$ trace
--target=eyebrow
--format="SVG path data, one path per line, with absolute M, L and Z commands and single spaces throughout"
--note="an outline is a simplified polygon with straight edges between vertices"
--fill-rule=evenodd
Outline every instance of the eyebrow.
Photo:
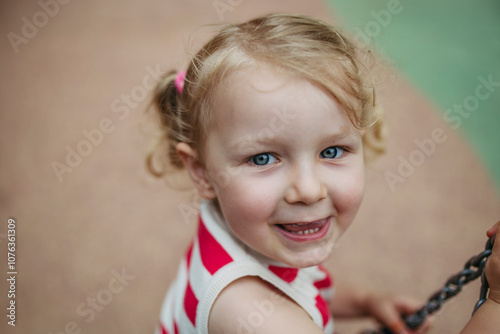
M 274 136 L 260 135 L 254 136 L 249 136 L 239 139 L 233 144 L 230 146 L 230 150 L 237 150 L 241 151 L 245 149 L 245 146 L 249 146 L 248 151 L 252 151 L 253 146 L 256 146 L 255 149 L 273 144 L 281 142 L 276 140 L 280 136 L 272 135 Z M 337 132 L 328 134 L 322 137 L 321 141 L 328 141 L 332 142 L 337 141 L 348 139 L 354 139 L 362 136 L 359 132 L 350 130 L 346 132 Z

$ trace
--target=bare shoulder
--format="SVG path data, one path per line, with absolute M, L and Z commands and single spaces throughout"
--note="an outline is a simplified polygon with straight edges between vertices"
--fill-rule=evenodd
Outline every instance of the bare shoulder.
M 257 277 L 250 276 L 239 279 L 227 286 L 220 294 L 214 303 L 209 318 L 209 333 L 254 333 L 258 334 L 277 333 L 302 333 L 319 334 L 323 333 L 302 308 L 279 290 L 270 284 Z

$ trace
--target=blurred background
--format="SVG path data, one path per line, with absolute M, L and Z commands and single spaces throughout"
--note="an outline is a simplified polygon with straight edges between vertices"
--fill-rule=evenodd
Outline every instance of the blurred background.
M 484 249 L 486 229 L 500 219 L 500 159 L 497 153 L 500 97 L 500 5 L 495 1 L 415 1 L 405 0 L 323 1 L 275 0 L 97 1 L 39 0 L 0 3 L 1 52 L 0 101 L 0 265 L 2 272 L 0 303 L 3 309 L 0 333 L 153 333 L 164 295 L 177 270 L 177 264 L 196 227 L 197 197 L 189 187 L 178 188 L 187 182 L 181 174 L 158 180 L 147 173 L 144 159 L 158 133 L 157 120 L 147 108 L 154 83 L 165 70 L 186 68 L 190 57 L 209 37 L 214 28 L 199 28 L 205 24 L 239 22 L 271 12 L 308 14 L 336 24 L 372 47 L 379 60 L 381 84 L 379 98 L 384 107 L 388 125 L 387 154 L 367 167 L 367 192 L 359 214 L 327 265 L 338 281 L 351 281 L 386 293 L 407 294 L 423 302 L 451 275 L 460 270 L 467 259 Z M 467 321 L 478 295 L 479 282 L 474 282 L 437 314 L 431 333 L 458 333 Z M 7 220 L 13 216 L 17 226 L 16 271 L 16 327 L 7 325 Z M 373 325 L 369 320 L 336 322 L 338 333 L 355 333 Z
M 497 59 L 500 55 L 500 2 L 493 0 L 482 0 L 477 2 L 444 0 L 440 1 L 425 0 L 416 2 L 404 0 L 347 1 L 329 0 L 330 7 L 346 28 L 354 33 L 362 41 L 367 41 L 377 50 L 389 58 L 394 68 L 402 72 L 437 106 L 445 121 L 464 136 L 475 149 L 495 180 L 497 190 L 500 186 L 500 155 L 496 154 L 500 136 L 498 129 L 500 122 L 500 94 L 496 92 L 500 86 L 500 63 Z M 476 93 L 482 93 L 475 90 L 482 82 L 481 78 L 494 81 L 490 95 L 474 99 Z

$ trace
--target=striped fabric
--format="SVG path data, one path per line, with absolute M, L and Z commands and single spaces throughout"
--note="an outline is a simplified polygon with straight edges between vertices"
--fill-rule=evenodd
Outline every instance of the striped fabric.
M 333 333 L 333 323 L 326 301 L 333 296 L 333 283 L 327 271 L 321 265 L 302 269 L 292 268 L 259 255 L 240 242 L 227 228 L 214 206 L 208 202 L 203 202 L 200 208 L 201 212 L 197 234 L 183 258 L 176 278 L 170 288 L 162 308 L 157 334 L 181 334 L 208 333 L 208 321 L 210 309 L 220 292 L 229 284 L 239 278 L 246 276 L 258 276 L 274 285 L 304 309 L 318 326 L 327 334 Z M 257 306 L 254 316 L 241 320 L 241 333 L 253 333 L 252 326 L 258 326 L 258 320 L 269 315 L 264 306 L 261 310 Z

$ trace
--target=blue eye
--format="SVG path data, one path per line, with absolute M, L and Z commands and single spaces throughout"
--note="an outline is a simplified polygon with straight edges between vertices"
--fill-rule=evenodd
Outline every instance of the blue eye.
M 321 155 L 322 158 L 331 159 L 335 159 L 340 157 L 344 152 L 345 151 L 341 148 L 336 146 L 331 146 L 333 147 L 329 147 L 322 151 L 320 155 Z
M 251 157 L 249 161 L 256 165 L 261 166 L 268 165 L 266 164 L 274 163 L 276 160 L 277 159 L 270 154 L 268 153 L 261 153 Z

